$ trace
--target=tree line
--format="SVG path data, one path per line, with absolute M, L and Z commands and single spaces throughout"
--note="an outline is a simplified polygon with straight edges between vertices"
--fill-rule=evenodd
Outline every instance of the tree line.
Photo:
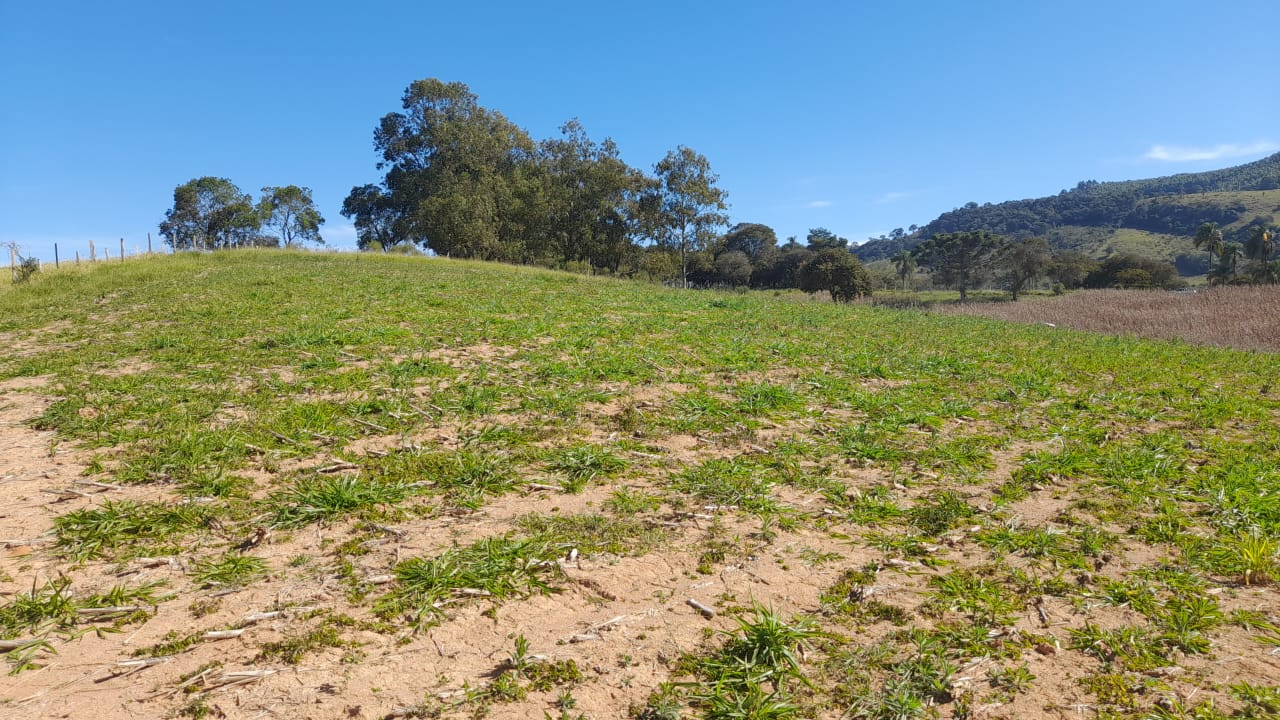
M 1277 258 L 1277 240 L 1280 236 L 1280 228 L 1261 222 L 1246 225 L 1244 242 L 1227 241 L 1217 223 L 1208 222 L 1200 225 L 1192 241 L 1196 248 L 1207 252 L 1209 269 L 1208 278 L 1211 284 L 1280 283 L 1280 262 Z M 1247 262 L 1241 267 L 1241 258 Z
M 175 250 L 205 250 L 257 246 L 262 247 L 297 246 L 307 243 L 324 244 L 319 229 L 325 220 L 315 206 L 310 189 L 294 185 L 263 187 L 260 199 L 256 202 L 228 179 L 207 176 L 192 180 L 177 187 L 174 192 L 174 204 L 159 227 L 161 236 Z
M 846 239 L 825 228 L 812 228 L 802 244 L 795 236 L 780 244 L 773 229 L 758 223 L 729 224 L 727 196 L 705 156 L 683 145 L 669 152 L 648 173 L 626 164 L 613 140 L 593 141 L 577 119 L 566 121 L 557 137 L 538 141 L 499 112 L 483 107 L 465 84 L 426 79 L 414 82 L 404 91 L 400 110 L 383 115 L 373 134 L 381 181 L 353 187 L 343 202 L 342 214 L 353 221 L 361 251 L 427 250 L 441 256 L 518 263 L 671 282 L 686 286 L 724 286 L 828 292 L 835 301 L 848 301 L 899 284 L 906 290 L 918 270 L 926 270 L 934 284 L 959 290 L 962 301 L 973 288 L 995 285 L 1017 297 L 1045 277 L 1057 287 L 1175 287 L 1181 282 L 1173 265 L 1125 254 L 1098 261 L 1072 251 L 1053 253 L 1044 238 L 1019 233 L 1010 238 L 989 230 L 931 231 L 955 219 L 946 215 L 926 227 L 897 230 L 880 241 L 897 245 L 890 275 L 867 271 Z M 318 230 L 324 222 L 307 187 L 265 187 L 258 202 L 224 178 L 202 177 L 177 187 L 160 233 L 175 250 L 324 243 Z M 1277 278 L 1273 228 L 1238 248 L 1205 229 L 1195 242 L 1218 262 L 1219 278 Z M 1279 156 L 1249 166 L 1177 178 L 1180 183 L 1215 187 L 1264 181 Z M 1067 196 L 1133 197 L 1168 188 L 1155 180 L 1130 183 L 1084 183 Z M 1250 273 L 1236 273 L 1240 256 L 1251 258 Z M 996 208 L 1016 213 L 1019 203 L 1006 203 Z

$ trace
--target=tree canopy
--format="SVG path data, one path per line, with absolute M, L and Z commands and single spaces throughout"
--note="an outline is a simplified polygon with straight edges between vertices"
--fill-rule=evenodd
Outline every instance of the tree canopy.
M 362 250 L 377 248 L 386 251 L 406 238 L 398 224 L 402 216 L 392 202 L 391 196 L 378 185 L 367 184 L 353 188 L 343 203 L 341 214 L 353 221 L 357 234 L 357 247 Z
M 259 215 L 263 226 L 276 232 L 275 237 L 287 248 L 307 242 L 325 244 L 318 229 L 325 221 L 315 206 L 310 188 L 289 185 L 281 187 L 262 187 L 262 198 L 258 204 Z
M 996 261 L 996 271 L 1003 286 L 1010 294 L 1013 301 L 1017 301 L 1021 293 L 1033 282 L 1045 274 L 1050 265 L 1052 256 L 1047 240 L 1034 237 L 1012 242 L 1005 246 Z
M 836 247 L 829 247 L 816 252 L 802 267 L 799 273 L 800 289 L 809 293 L 828 291 L 834 302 L 850 302 L 862 296 L 871 294 L 872 288 L 871 277 L 858 259 L 844 249 Z
M 726 193 L 715 185 L 719 178 L 712 172 L 707 158 L 687 147 L 682 146 L 670 152 L 654 166 L 658 182 L 652 203 L 655 235 L 657 242 L 677 250 L 680 258 L 682 284 L 688 288 L 688 255 L 691 251 L 704 249 L 715 237 L 715 229 L 726 224 L 729 218 L 723 213 L 727 208 Z
M 1002 238 L 985 231 L 943 233 L 935 235 L 913 251 L 919 265 L 933 272 L 940 281 L 959 290 L 961 302 L 967 301 L 967 291 L 975 285 L 981 274 L 986 272 L 1004 245 Z
M 165 220 L 160 224 L 160 233 L 171 247 L 185 250 L 196 249 L 200 250 L 229 248 L 257 244 L 261 219 L 251 197 L 227 179 L 207 176 L 194 179 L 174 189 L 174 206 L 166 212 Z

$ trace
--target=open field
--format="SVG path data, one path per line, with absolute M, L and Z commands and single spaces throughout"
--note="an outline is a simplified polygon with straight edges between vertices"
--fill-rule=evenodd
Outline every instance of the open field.
M 944 313 L 985 317 L 1024 323 L 1051 323 L 1057 326 L 1101 333 L 1169 340 L 1179 339 L 1198 344 L 1270 352 L 1280 352 L 1280 316 L 1268 310 L 1280 304 L 1280 286 L 1234 286 L 1202 289 L 1195 292 L 1177 292 L 1109 289 L 1074 292 L 1060 297 L 1033 297 L 1024 302 L 975 303 L 938 306 Z
M 1280 712 L 1280 499 L 1279 356 L 1095 335 L 1067 329 L 742 294 L 679 291 L 573 275 L 447 260 L 248 251 L 162 257 L 36 277 L 28 286 L 0 289 L 0 645 L 9 675 L 0 677 L 0 714 L 6 718 L 263 717 L 717 718 L 1267 718 Z

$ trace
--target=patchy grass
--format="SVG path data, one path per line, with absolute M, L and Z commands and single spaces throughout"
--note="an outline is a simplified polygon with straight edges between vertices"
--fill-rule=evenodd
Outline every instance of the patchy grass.
M 371 716 L 409 708 L 423 715 L 476 716 L 502 702 L 512 715 L 678 717 L 1052 717 L 1094 712 L 1100 717 L 1265 717 L 1275 712 L 1280 579 L 1279 355 L 1129 338 L 1168 318 L 1170 337 L 1280 337 L 1262 312 L 1276 300 L 1263 287 L 1186 294 L 1087 294 L 963 310 L 1053 312 L 1075 302 L 1074 319 L 1111 322 L 1104 335 L 1067 329 L 1068 321 L 1034 315 L 1059 327 L 799 300 L 769 293 L 682 292 L 627 282 L 440 259 L 248 252 L 163 257 L 38 275 L 21 287 L 0 287 L 0 379 L 41 398 L 21 444 L 83 470 L 85 486 L 20 479 L 35 511 L 0 516 L 11 538 L 33 542 L 0 571 L 0 634 L 13 671 L 51 686 L 74 678 L 29 672 L 52 649 L 85 666 L 107 665 L 135 651 L 173 663 L 148 669 L 152 685 L 171 690 L 212 660 L 235 666 L 307 665 L 312 695 L 274 678 L 264 696 L 309 704 L 328 682 Z M 64 642 L 76 633 L 140 622 L 149 637 L 132 648 Z M 442 677 L 388 688 L 387 666 L 441 657 Z M 160 578 L 185 597 L 158 610 L 140 589 Z M 112 597 L 70 591 L 118 577 L 132 584 Z M 89 602 L 147 609 L 120 616 L 81 614 Z M 138 713 L 182 712 L 181 691 Z M 684 603 L 692 597 L 717 611 L 707 619 Z M 348 708 L 317 705 L 317 717 L 338 717 Z M 228 626 L 245 632 L 232 643 L 216 633 Z M 1132 300 L 1128 320 L 1106 318 Z M 210 641 L 191 619 L 214 623 Z

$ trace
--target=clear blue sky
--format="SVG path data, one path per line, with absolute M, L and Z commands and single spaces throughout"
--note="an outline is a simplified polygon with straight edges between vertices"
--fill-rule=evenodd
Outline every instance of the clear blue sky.
M 1119 180 L 1230 166 L 1280 150 L 1280 1 L 1204 1 L 964 2 L 537 2 L 117 2 L 0 0 L 0 238 L 48 259 L 55 240 L 65 257 L 94 239 L 101 244 L 142 246 L 171 206 L 173 187 L 203 174 L 225 177 L 256 196 L 263 185 L 310 186 L 326 220 L 323 233 L 332 246 L 353 247 L 355 234 L 338 209 L 351 186 L 379 180 L 371 135 L 380 116 L 397 109 L 409 82 L 428 77 L 467 83 L 486 107 L 499 110 L 538 139 L 552 136 L 564 120 L 578 116 L 593 139 L 614 138 L 628 163 L 647 170 L 669 150 L 684 144 L 708 156 L 729 196 L 732 220 L 770 224 L 783 239 L 820 225 L 855 241 L 932 218 L 969 201 L 993 202 L 1055 193 L 1084 179 Z

